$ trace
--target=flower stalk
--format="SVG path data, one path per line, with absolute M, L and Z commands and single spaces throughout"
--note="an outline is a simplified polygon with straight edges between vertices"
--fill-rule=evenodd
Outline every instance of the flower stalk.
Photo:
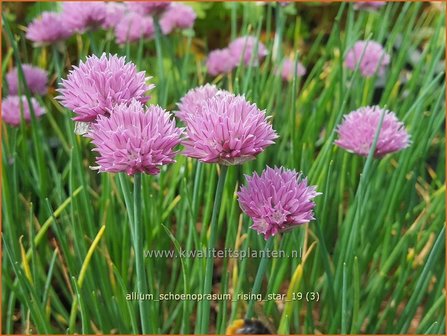
M 207 248 L 211 251 L 214 247 L 215 249 L 216 239 L 218 219 L 218 215 L 220 211 L 222 198 L 228 167 L 229 166 L 221 165 L 220 168 L 220 173 L 216 190 L 210 227 L 210 235 Z M 212 257 L 207 254 L 206 264 L 204 285 L 203 290 L 203 294 L 207 295 L 211 293 L 212 285 L 213 271 L 213 267 L 214 261 Z M 206 300 L 203 303 L 201 311 L 201 323 L 200 334 L 208 334 L 210 307 L 210 302 Z
M 133 243 L 135 256 L 136 270 L 136 280 L 138 294 L 147 294 L 147 287 L 146 276 L 144 267 L 143 252 L 142 248 L 143 246 L 143 237 L 144 239 L 143 228 L 141 218 L 141 187 L 142 173 L 138 173 L 134 175 L 133 208 L 133 226 Z M 149 329 L 148 323 L 149 319 L 149 315 L 146 302 L 143 300 L 139 300 L 140 315 L 142 332 L 143 334 L 147 334 Z M 132 212 L 132 209 L 128 210 Z
M 272 247 L 274 238 L 272 237 L 266 241 L 261 261 L 259 265 L 251 293 L 252 294 L 249 303 L 245 317 L 245 319 L 251 319 L 253 316 L 254 307 L 255 301 L 254 297 L 259 294 L 262 282 L 266 269 L 269 260 L 268 256 L 268 251 L 270 251 Z

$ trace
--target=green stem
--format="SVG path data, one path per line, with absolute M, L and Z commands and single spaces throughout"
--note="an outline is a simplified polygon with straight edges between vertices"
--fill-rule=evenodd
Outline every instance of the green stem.
M 55 65 L 56 71 L 58 77 L 58 81 L 60 79 L 62 75 L 62 71 L 60 63 L 59 54 L 58 50 L 56 45 L 53 45 L 51 49 L 52 49 L 53 57 L 53 61 Z
M 232 4 L 231 2 L 231 40 L 234 40 L 237 36 L 237 8 L 239 4 L 237 2 L 233 2 Z
M 214 262 L 213 257 L 209 255 L 209 252 L 213 250 L 215 247 L 216 242 L 217 224 L 218 215 L 220 211 L 222 196 L 224 189 L 225 181 L 227 173 L 228 167 L 226 166 L 221 166 L 221 172 L 219 177 L 217 186 L 215 196 L 212 215 L 210 227 L 210 236 L 207 248 L 208 248 L 207 254 L 205 275 L 204 288 L 203 294 L 207 295 L 211 293 L 213 272 L 213 266 Z M 210 301 L 205 300 L 202 302 L 201 317 L 201 334 L 207 334 L 209 325 L 210 305 Z
M 273 236 L 266 243 L 262 257 L 256 276 L 252 291 L 251 292 L 251 296 L 254 297 L 259 294 L 262 282 L 263 277 L 268 263 L 269 258 L 267 257 L 268 251 L 270 251 L 273 244 Z M 245 317 L 247 319 L 252 319 L 255 301 L 256 300 L 252 299 L 249 302 L 249 303 Z
M 147 294 L 147 286 L 143 260 L 143 252 L 142 248 L 143 244 L 143 228 L 141 220 L 141 181 L 142 177 L 141 173 L 134 174 L 133 212 L 133 240 L 136 266 L 137 288 L 138 294 Z M 147 310 L 146 300 L 139 300 L 140 313 L 141 325 L 143 334 L 148 334 L 148 328 L 149 314 Z
M 119 181 L 124 198 L 125 204 L 128 214 L 132 238 L 133 240 L 133 228 L 134 230 L 133 217 L 134 213 L 132 200 L 131 195 L 132 197 L 131 192 L 128 184 L 128 180 L 126 180 L 126 177 L 124 173 L 119 173 L 118 175 Z
M 93 54 L 98 55 L 99 57 L 98 51 L 95 40 L 94 41 L 94 36 L 91 30 L 89 30 L 87 34 L 90 41 L 91 51 L 92 49 Z

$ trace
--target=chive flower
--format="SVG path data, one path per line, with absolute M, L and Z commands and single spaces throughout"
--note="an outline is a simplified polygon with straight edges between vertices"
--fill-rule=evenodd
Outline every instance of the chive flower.
M 150 98 L 146 93 L 155 86 L 145 84 L 148 79 L 144 71 L 138 72 L 134 64 L 126 61 L 125 57 L 119 57 L 116 55 L 106 55 L 105 53 L 99 58 L 94 55 L 88 57 L 85 63 L 81 61 L 79 66 L 74 66 L 68 75 L 67 79 L 63 79 L 58 90 L 60 95 L 57 98 L 63 106 L 73 111 L 76 115 L 72 120 L 83 122 L 94 122 L 98 115 L 110 115 L 112 108 L 116 105 L 124 103 L 129 103 L 133 98 L 145 104 Z
M 265 115 L 265 111 L 261 111 L 256 105 L 249 102 L 242 96 L 238 96 L 229 93 L 220 94 L 203 101 L 193 114 L 185 114 L 184 119 L 186 126 L 187 139 L 183 143 L 185 148 L 184 155 L 194 158 L 206 163 L 216 163 L 224 165 L 235 165 L 253 159 L 267 147 L 278 137 Z
M 128 10 L 126 5 L 122 3 L 112 2 L 108 2 L 106 5 L 106 16 L 102 26 L 102 28 L 107 29 L 111 29 L 115 27 L 123 18 L 127 12 Z
M 126 3 L 129 9 L 132 11 L 138 12 L 145 15 L 155 15 L 160 13 L 167 9 L 171 6 L 171 2 L 165 2 L 145 1 L 128 1 Z
M 276 75 L 281 76 L 284 81 L 292 81 L 294 77 L 295 67 L 295 61 L 292 59 L 285 59 L 282 63 L 280 67 L 276 68 L 275 71 Z M 301 77 L 305 75 L 306 74 L 306 70 L 304 66 L 299 62 L 296 65 L 296 75 L 297 77 Z
M 22 64 L 22 68 L 25 81 L 31 93 L 37 95 L 45 95 L 48 90 L 47 84 L 48 80 L 48 73 L 44 70 L 38 67 L 35 67 L 29 64 Z M 17 95 L 18 93 L 19 81 L 18 70 L 16 66 L 7 73 L 6 78 L 8 85 L 10 95 Z M 22 94 L 26 93 L 22 90 Z
M 152 105 L 146 109 L 140 102 L 134 100 L 129 104 L 120 104 L 114 107 L 109 118 L 103 115 L 99 116 L 96 123 L 92 124 L 87 136 L 92 139 L 92 143 L 96 146 L 93 150 L 99 154 L 96 160 L 98 166 L 94 167 L 101 172 L 110 172 L 114 173 L 123 172 L 132 175 L 139 173 L 144 173 L 154 175 L 159 173 L 161 166 L 175 162 L 174 158 L 176 154 L 175 147 L 181 143 L 182 130 L 175 126 L 175 122 L 165 110 L 158 106 Z
M 374 157 L 381 157 L 389 153 L 396 152 L 408 147 L 410 144 L 410 137 L 405 128 L 404 124 L 396 117 L 395 113 L 383 109 L 378 106 L 366 106 L 358 109 L 345 116 L 343 122 L 337 127 L 338 138 L 335 142 L 336 145 L 350 152 L 367 157 L 372 146 L 382 113 L 385 113 L 374 152 Z
M 345 66 L 351 70 L 355 70 L 358 63 L 360 73 L 365 77 L 370 77 L 377 73 L 382 76 L 390 62 L 390 56 L 378 42 L 373 41 L 357 41 L 351 49 L 347 53 L 345 59 Z
M 267 48 L 256 37 L 252 36 L 244 36 L 236 39 L 230 43 L 228 47 L 232 57 L 236 60 L 236 64 L 239 64 L 241 60 L 247 66 L 258 66 L 268 53 Z M 256 51 L 256 55 L 254 55 L 252 61 L 252 56 Z
M 266 240 L 277 234 L 294 228 L 299 225 L 307 223 L 315 219 L 313 211 L 315 204 L 312 199 L 321 194 L 316 191 L 316 186 L 309 186 L 306 178 L 296 171 L 283 168 L 273 168 L 267 167 L 259 176 L 256 172 L 251 176 L 246 176 L 247 185 L 241 187 L 238 193 L 239 204 L 243 212 L 249 216 L 253 221 L 251 228 L 263 235 Z
M 115 25 L 115 32 L 116 40 L 118 44 L 124 44 L 128 42 L 134 42 L 138 41 L 142 38 L 153 38 L 155 33 L 155 28 L 153 20 L 151 16 L 145 16 L 140 13 L 136 12 L 129 12 L 122 17 L 122 19 Z
M 26 122 L 30 122 L 32 117 L 31 116 L 30 106 L 29 105 L 26 96 L 22 95 L 23 96 L 9 96 L 2 101 L 1 117 L 3 121 L 11 125 L 15 126 L 19 126 L 21 121 L 21 103 L 23 108 L 23 118 Z M 36 118 L 40 117 L 45 114 L 45 110 L 38 102 L 35 98 L 31 98 L 31 102 L 34 113 Z
M 228 94 L 230 93 L 228 91 L 220 90 L 215 85 L 207 84 L 189 90 L 181 99 L 179 103 L 177 103 L 179 109 L 176 113 L 176 117 L 185 122 L 187 115 L 194 115 L 201 106 L 203 102 L 217 95 Z
M 62 17 L 60 13 L 52 12 L 43 12 L 40 16 L 36 18 L 28 25 L 26 34 L 26 38 L 31 41 L 37 46 L 45 46 L 53 44 L 58 43 L 70 37 L 72 33 L 66 26 Z
M 87 30 L 91 29 L 95 29 L 103 25 L 106 19 L 107 11 L 106 3 L 102 1 L 74 2 L 62 2 L 62 11 L 63 25 L 65 25 L 69 31 L 73 32 L 82 33 Z
M 162 33 L 166 35 L 170 33 L 176 29 L 185 29 L 192 28 L 194 24 L 196 18 L 196 14 L 192 7 L 179 3 L 173 3 L 162 13 L 160 20 L 160 26 Z
M 222 74 L 230 73 L 237 65 L 237 61 L 230 52 L 229 48 L 222 49 L 217 49 L 210 52 L 207 59 L 206 64 L 207 71 L 210 75 L 215 76 Z

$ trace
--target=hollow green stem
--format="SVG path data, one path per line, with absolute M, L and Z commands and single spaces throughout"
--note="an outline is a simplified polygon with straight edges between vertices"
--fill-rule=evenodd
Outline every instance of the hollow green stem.
M 99 55 L 95 40 L 93 33 L 89 30 L 87 34 L 90 42 L 91 49 L 94 55 Z
M 141 173 L 137 173 L 134 177 L 133 209 L 133 239 L 136 267 L 137 289 L 138 293 L 143 294 L 147 294 L 147 285 L 143 260 L 143 228 L 141 220 L 141 181 L 142 177 Z M 147 310 L 147 303 L 143 300 L 139 300 L 140 314 L 142 333 L 147 335 L 149 327 L 148 324 L 149 318 L 149 314 Z M 132 221 L 130 214 L 129 218 L 132 223 Z M 131 212 L 132 208 L 128 210 Z
M 53 60 L 58 78 L 58 79 L 61 78 L 62 74 L 62 69 L 61 67 L 59 53 L 56 45 L 54 45 L 51 47 L 53 55 Z
M 206 295 L 211 294 L 213 271 L 213 265 L 214 261 L 212 257 L 208 253 L 214 249 L 216 243 L 217 223 L 218 215 L 220 211 L 222 196 L 224 189 L 225 181 L 227 173 L 228 167 L 226 166 L 220 166 L 221 170 L 216 190 L 211 221 L 210 228 L 210 236 L 207 248 L 208 248 L 206 263 L 205 278 L 204 285 L 204 289 L 203 293 Z M 206 300 L 202 302 L 201 317 L 201 327 L 200 334 L 207 334 L 209 325 L 210 305 L 210 301 Z
M 268 264 L 269 258 L 267 257 L 268 251 L 270 251 L 273 244 L 273 237 L 271 237 L 266 243 L 260 264 L 258 269 L 253 287 L 251 293 L 253 298 L 258 294 L 259 294 L 262 282 L 263 277 L 265 273 L 266 268 Z M 253 315 L 254 306 L 255 300 L 251 299 L 249 303 L 245 317 L 247 319 L 251 319 Z

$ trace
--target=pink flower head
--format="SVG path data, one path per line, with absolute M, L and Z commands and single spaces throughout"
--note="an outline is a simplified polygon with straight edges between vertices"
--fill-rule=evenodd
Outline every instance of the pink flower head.
M 92 150 L 100 153 L 96 160 L 100 172 L 125 172 L 129 175 L 141 172 L 153 175 L 158 174 L 161 166 L 175 162 L 174 158 L 177 153 L 173 150 L 181 141 L 182 130 L 175 126 L 175 122 L 165 110 L 158 106 L 150 105 L 146 111 L 140 102 L 134 100 L 129 104 L 121 104 L 114 107 L 109 119 L 101 114 L 98 118 L 97 123 L 93 124 L 88 135 L 96 147 Z
M 90 28 L 94 29 L 104 24 L 107 13 L 106 3 L 101 1 L 84 1 L 80 2 L 63 2 L 62 9 L 63 24 L 71 31 L 81 33 Z
M 347 53 L 345 59 L 345 66 L 354 71 L 358 63 L 359 65 L 359 69 L 362 75 L 366 77 L 373 76 L 377 72 L 382 75 L 390 62 L 390 55 L 386 53 L 382 46 L 378 42 L 372 41 L 357 41 L 354 45 Z
M 362 107 L 352 112 L 345 116 L 343 122 L 338 127 L 337 131 L 339 135 L 339 139 L 335 141 L 335 144 L 348 151 L 363 156 L 368 156 L 370 150 L 373 144 L 375 135 L 377 130 L 382 113 L 385 113 L 374 154 L 375 157 L 381 157 L 386 154 L 402 150 L 410 145 L 410 138 L 403 123 L 399 121 L 394 113 L 387 110 L 383 110 L 378 106 L 366 107 Z
M 227 48 L 223 49 L 218 49 L 210 52 L 206 64 L 207 70 L 210 75 L 214 76 L 231 72 L 237 65 L 237 61 L 230 52 L 231 51 Z
M 23 64 L 22 67 L 25 80 L 27 85 L 29 89 L 32 94 L 43 95 L 47 93 L 48 87 L 47 89 L 48 76 L 47 72 L 41 68 L 35 67 L 29 64 Z M 9 95 L 17 95 L 19 82 L 18 71 L 17 66 L 7 73 L 6 78 L 8 84 L 9 90 Z M 25 93 L 22 88 L 22 94 Z
M 176 29 L 185 29 L 193 27 L 196 18 L 196 14 L 192 7 L 183 4 L 177 3 L 173 3 L 162 15 L 160 19 L 160 25 L 162 33 L 166 35 L 170 33 Z
M 27 29 L 26 38 L 34 42 L 38 46 L 42 46 L 56 43 L 64 40 L 71 36 L 71 32 L 66 26 L 62 18 L 60 13 L 50 12 L 43 12 L 41 16 L 35 19 L 28 25 Z
M 194 114 L 186 114 L 185 119 L 187 138 L 183 143 L 185 147 L 184 155 L 197 159 L 203 162 L 230 165 L 239 164 L 252 159 L 275 141 L 278 136 L 268 122 L 264 111 L 259 110 L 257 106 L 246 101 L 243 96 L 237 96 L 229 94 L 216 95 L 204 101 L 196 110 Z
M 385 1 L 363 1 L 361 2 L 355 2 L 354 4 L 354 8 L 357 10 L 363 10 L 361 9 L 370 10 L 377 10 L 383 6 L 387 4 L 386 3 Z
M 8 96 L 2 103 L 2 120 L 11 125 L 16 126 L 20 125 L 21 119 L 21 102 L 23 107 L 23 116 L 24 120 L 28 122 L 31 121 L 31 114 L 30 107 L 27 100 L 26 96 Z M 40 106 L 38 102 L 35 98 L 31 98 L 31 102 L 35 117 L 37 118 L 45 114 L 45 109 Z
M 322 193 L 316 192 L 316 186 L 308 186 L 307 180 L 294 170 L 290 170 L 282 168 L 273 168 L 267 167 L 260 176 L 256 173 L 252 176 L 246 176 L 247 185 L 242 187 L 238 193 L 239 203 L 243 212 L 253 219 L 254 223 L 251 228 L 263 235 L 266 240 L 275 235 L 293 228 L 298 225 L 307 223 L 314 219 L 313 209 L 315 205 L 312 199 Z
M 160 13 L 170 7 L 171 3 L 169 2 L 164 2 L 142 1 L 128 1 L 130 2 L 126 2 L 128 6 L 128 8 L 132 11 L 138 12 L 142 14 L 153 14 L 155 15 Z
M 295 65 L 295 61 L 290 59 L 285 59 L 279 69 L 276 69 L 276 74 L 281 76 L 282 77 L 284 81 L 292 81 L 294 77 Z M 301 77 L 305 75 L 306 74 L 306 70 L 304 66 L 299 62 L 296 65 L 296 75 L 297 77 Z
M 209 84 L 205 84 L 205 85 L 198 87 L 192 89 L 187 92 L 185 96 L 181 98 L 180 103 L 177 103 L 179 110 L 176 115 L 180 120 L 185 121 L 187 115 L 194 115 L 201 106 L 203 102 L 217 95 L 230 94 L 230 93 L 226 91 L 220 90 L 214 85 Z
M 118 44 L 124 44 L 128 42 L 134 42 L 139 40 L 142 38 L 153 38 L 155 31 L 154 23 L 152 17 L 148 16 L 143 16 L 142 14 L 135 12 L 129 12 L 123 17 L 115 27 L 115 31 L 116 39 Z
M 244 36 L 236 39 L 229 44 L 229 49 L 231 54 L 235 59 L 238 65 L 242 58 L 242 62 L 247 66 L 251 65 L 258 66 L 260 62 L 264 59 L 268 52 L 266 48 L 256 37 L 252 36 Z M 254 56 L 252 61 L 252 55 L 256 51 L 258 54 Z
M 113 28 L 122 20 L 125 15 L 127 11 L 127 7 L 126 5 L 122 3 L 112 2 L 107 2 L 106 7 L 106 16 L 103 24 L 103 28 L 105 29 L 109 29 Z
M 145 94 L 155 86 L 145 84 L 148 79 L 145 75 L 145 71 L 137 72 L 136 66 L 131 62 L 126 63 L 125 57 L 119 57 L 116 55 L 106 55 L 105 53 L 99 58 L 94 55 L 88 57 L 85 63 L 81 61 L 79 67 L 74 66 L 68 75 L 67 79 L 62 80 L 61 86 L 57 91 L 61 94 L 56 98 L 60 100 L 62 105 L 71 110 L 77 115 L 72 120 L 84 122 L 91 122 L 95 121 L 98 115 L 109 115 L 113 106 L 123 103 L 129 103 L 133 98 L 145 104 L 151 98 Z

